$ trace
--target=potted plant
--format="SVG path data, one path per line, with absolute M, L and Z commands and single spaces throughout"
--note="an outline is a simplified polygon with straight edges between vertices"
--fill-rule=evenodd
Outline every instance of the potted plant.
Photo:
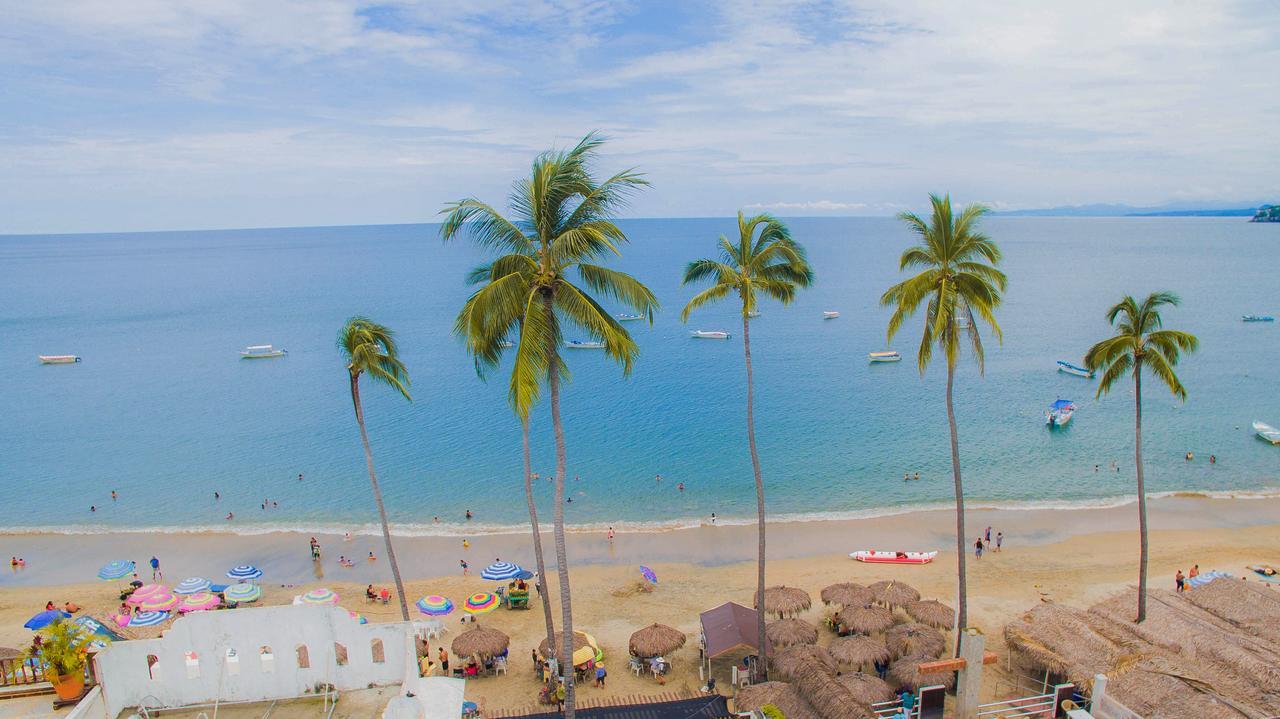
M 33 658 L 44 666 L 46 679 L 52 684 L 60 700 L 73 700 L 80 697 L 84 689 L 85 668 L 91 639 L 88 633 L 78 625 L 64 620 L 58 620 L 39 631 L 40 642 L 27 649 L 27 658 Z

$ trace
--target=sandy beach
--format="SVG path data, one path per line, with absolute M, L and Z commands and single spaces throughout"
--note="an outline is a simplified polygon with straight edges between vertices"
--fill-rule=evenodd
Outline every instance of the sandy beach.
M 708 527 L 649 534 L 618 535 L 612 544 L 595 532 L 570 535 L 575 626 L 593 633 L 602 644 L 610 672 L 606 688 L 582 687 L 582 697 L 643 694 L 699 687 L 696 641 L 699 612 L 728 600 L 750 604 L 754 578 L 754 535 L 751 527 Z M 92 536 L 18 535 L 0 538 L 5 554 L 25 556 L 29 568 L 0 578 L 0 645 L 23 646 L 31 637 L 20 625 L 48 601 L 78 601 L 89 613 L 104 614 L 118 605 L 116 582 L 88 582 L 100 564 L 113 558 L 136 558 L 140 566 L 156 552 L 171 584 L 193 574 L 219 578 L 233 563 L 254 562 L 265 570 L 266 603 L 285 603 L 305 587 L 327 586 L 352 599 L 342 605 L 364 613 L 372 622 L 396 620 L 397 606 L 368 605 L 361 599 L 366 583 L 390 584 L 386 562 L 359 559 L 352 570 L 336 567 L 337 554 L 362 557 L 371 549 L 381 555 L 381 541 L 367 536 L 348 543 L 337 537 L 321 537 L 326 561 L 318 572 L 306 557 L 306 537 L 280 534 L 250 536 L 113 534 Z M 999 652 L 1003 623 L 1043 600 L 1083 607 L 1136 582 L 1137 539 L 1133 506 L 1091 510 L 977 511 L 969 515 L 970 534 L 976 537 L 989 524 L 1005 533 L 1004 550 L 969 562 L 972 621 L 987 633 L 990 648 Z M 949 535 L 953 514 L 926 512 L 850 522 L 779 523 L 770 527 L 769 583 L 801 587 L 814 596 L 815 606 L 802 617 L 817 622 L 827 610 L 816 598 L 820 588 L 837 581 L 870 582 L 891 577 L 908 581 L 928 597 L 954 603 L 955 563 Z M 1172 496 L 1151 502 L 1152 586 L 1172 585 L 1174 571 L 1193 565 L 1243 575 L 1247 564 L 1280 560 L 1280 499 L 1226 500 Z M 430 592 L 460 598 L 494 585 L 479 578 L 479 568 L 497 557 L 531 565 L 527 536 L 478 536 L 467 551 L 456 538 L 405 538 L 396 543 L 411 600 Z M 480 620 L 511 635 L 511 675 L 468 682 L 468 697 L 491 709 L 511 709 L 533 704 L 537 689 L 528 655 L 543 636 L 542 613 L 536 608 L 526 612 L 499 610 Z M 632 631 L 656 620 L 686 631 L 691 639 L 674 657 L 672 681 L 661 687 L 626 670 L 627 639 Z M 846 552 L 863 548 L 940 549 L 939 559 L 929 566 L 894 567 L 858 564 Z M 639 561 L 654 568 L 660 579 L 655 592 L 636 592 Z M 464 578 L 456 563 L 464 556 L 474 569 Z M 446 618 L 454 637 L 462 628 L 453 614 Z

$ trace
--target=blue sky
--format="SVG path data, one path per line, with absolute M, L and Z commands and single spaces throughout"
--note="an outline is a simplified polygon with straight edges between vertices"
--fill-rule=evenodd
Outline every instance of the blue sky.
M 0 0 L 0 233 L 411 222 L 432 220 L 443 202 L 470 194 L 499 203 L 535 153 L 599 128 L 612 137 L 603 169 L 638 166 L 654 183 L 630 208 L 635 216 L 710 216 L 763 208 L 782 214 L 885 214 L 921 203 L 930 190 L 1006 208 L 1110 202 L 1146 205 L 1181 200 L 1227 201 L 1280 196 L 1277 70 L 1280 66 L 1280 7 L 1274 3 L 993 2 L 657 2 L 538 0 L 523 3 L 324 0 Z

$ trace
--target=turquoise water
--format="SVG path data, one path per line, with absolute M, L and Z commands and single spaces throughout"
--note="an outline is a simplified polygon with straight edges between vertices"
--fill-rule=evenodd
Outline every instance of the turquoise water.
M 454 532 L 469 507 L 476 515 L 465 531 L 498 531 L 524 521 L 518 427 L 506 405 L 503 378 L 481 382 L 449 328 L 467 290 L 461 276 L 480 256 L 464 243 L 443 245 L 431 225 L 0 238 L 0 393 L 4 406 L 0 444 L 0 527 L 73 529 L 328 528 L 365 530 L 376 519 L 335 337 L 346 316 L 362 312 L 398 330 L 414 384 L 412 405 L 375 386 L 365 392 L 369 428 L 388 506 L 403 533 Z M 1280 227 L 1223 219 L 1108 219 L 992 218 L 986 226 L 1005 251 L 1010 287 L 1001 315 L 1005 344 L 989 343 L 986 377 L 967 364 L 956 382 L 967 496 L 975 503 L 1022 507 L 1111 501 L 1133 491 L 1132 400 L 1128 386 L 1097 402 L 1092 382 L 1054 372 L 1056 359 L 1079 360 L 1090 343 L 1109 333 L 1103 313 L 1121 294 L 1168 288 L 1182 293 L 1184 306 L 1166 313 L 1169 324 L 1199 334 L 1203 348 L 1179 369 L 1191 395 L 1185 405 L 1154 388 L 1147 394 L 1145 443 L 1151 491 L 1264 492 L 1279 486 L 1280 451 L 1253 438 L 1249 423 L 1258 418 L 1280 426 L 1280 325 L 1240 323 L 1241 313 L 1280 314 Z M 778 515 L 857 515 L 948 503 L 951 491 L 941 365 L 921 378 L 910 359 L 919 327 L 911 324 L 893 346 L 909 358 L 896 365 L 867 365 L 865 352 L 883 349 L 886 312 L 876 305 L 880 292 L 897 278 L 896 258 L 911 237 L 891 218 L 793 220 L 790 225 L 809 250 L 819 281 L 791 307 L 768 306 L 752 326 L 760 440 L 770 511 Z M 730 305 L 705 310 L 684 327 L 677 317 L 690 292 L 678 285 L 683 263 L 713 251 L 716 236 L 735 227 L 730 219 L 630 220 L 631 245 L 617 265 L 647 281 L 665 305 L 654 326 L 631 323 L 643 353 L 628 379 L 598 351 L 568 352 L 573 378 L 563 396 L 568 446 L 572 524 L 665 525 L 701 522 L 714 511 L 726 522 L 754 515 L 754 497 L 743 429 L 743 369 L 739 331 Z M 549 475 L 554 466 L 545 406 L 534 419 L 535 469 Z M 1051 433 L 1042 423 L 1045 406 L 1061 396 L 1079 405 L 1072 427 Z M 289 349 L 286 359 L 241 362 L 238 350 L 262 342 Z M 81 354 L 76 366 L 41 366 L 36 354 Z M 732 330 L 730 341 L 691 340 L 695 328 Z M 543 511 L 550 511 L 551 483 L 538 482 Z M 922 482 L 903 483 L 906 471 L 921 473 Z

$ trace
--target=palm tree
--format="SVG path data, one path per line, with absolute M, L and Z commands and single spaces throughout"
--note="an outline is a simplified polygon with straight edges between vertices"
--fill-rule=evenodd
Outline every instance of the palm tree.
M 953 213 L 949 196 L 931 195 L 932 214 L 928 221 L 913 213 L 905 212 L 898 215 L 920 239 L 920 243 L 905 250 L 900 258 L 900 271 L 920 267 L 920 273 L 889 288 L 881 297 L 881 305 L 894 307 L 887 329 L 887 338 L 891 341 L 906 320 L 917 312 L 923 304 L 927 309 L 917 356 L 919 370 L 923 375 L 932 358 L 935 344 L 944 354 L 947 366 L 946 400 L 956 507 L 956 545 L 958 564 L 957 628 L 967 627 L 966 531 L 958 436 L 954 410 L 953 390 L 956 365 L 965 339 L 981 373 L 984 369 L 984 349 L 976 318 L 987 323 L 996 339 L 1002 342 L 1002 331 L 993 313 L 1000 304 L 1008 279 L 997 267 L 1001 258 L 1001 251 L 988 236 L 978 231 L 977 222 L 990 210 L 982 205 L 967 205 L 957 217 Z
M 749 319 L 756 310 L 759 293 L 789 305 L 798 288 L 809 287 L 813 281 L 813 274 L 802 247 L 792 239 L 786 225 L 766 213 L 747 218 L 739 210 L 738 217 L 739 238 L 736 246 L 723 236 L 719 238 L 720 260 L 700 259 L 689 263 L 684 273 L 683 284 L 711 280 L 714 284 L 693 297 L 681 312 L 681 319 L 686 322 L 693 310 L 736 293 L 740 301 L 746 375 L 746 419 L 747 439 L 754 475 L 757 503 L 758 539 L 757 584 L 758 610 L 758 640 L 762 670 L 767 674 L 768 659 L 763 604 L 765 585 L 765 562 L 766 544 L 764 490 L 756 443 L 753 409 L 753 377 L 749 331 Z
M 563 521 L 566 450 L 560 406 L 560 386 L 569 373 L 560 353 L 565 323 L 604 343 L 604 353 L 621 364 L 628 375 L 640 350 L 628 331 L 587 292 L 593 291 L 647 316 L 650 320 L 659 303 L 651 291 L 634 277 L 595 263 L 619 252 L 618 246 L 628 240 L 613 218 L 633 192 L 648 183 L 631 169 L 598 182 L 590 165 L 604 140 L 593 132 L 568 151 L 546 151 L 534 160 L 529 177 L 515 183 L 510 201 L 513 220 L 475 197 L 447 204 L 440 236 L 449 241 L 465 228 L 475 243 L 500 255 L 488 265 L 490 280 L 470 298 L 464 311 L 472 350 L 501 347 L 501 338 L 518 330 L 508 398 L 520 419 L 526 419 L 544 380 L 547 384 L 556 451 L 554 533 L 561 604 L 561 641 L 555 643 L 566 686 L 566 717 L 574 716 L 575 694 L 571 658 L 573 639 L 570 587 Z M 570 282 L 570 273 L 575 273 L 586 289 Z
M 409 622 L 409 613 L 403 584 L 393 546 L 384 503 L 376 475 L 360 397 L 359 381 L 362 374 L 367 374 L 371 380 L 389 385 L 411 402 L 408 390 L 409 380 L 406 368 L 399 358 L 392 330 L 363 317 L 357 316 L 349 319 L 339 334 L 338 341 L 339 348 L 347 362 L 352 400 L 362 442 L 372 490 L 379 514 L 387 554 L 394 580 L 403 620 Z
M 1127 295 L 1107 312 L 1108 322 L 1115 327 L 1115 335 L 1092 346 L 1085 357 L 1085 365 L 1090 371 L 1102 370 L 1096 397 L 1109 392 L 1120 378 L 1131 373 L 1134 381 L 1135 407 L 1135 447 L 1140 539 L 1140 557 L 1137 622 L 1142 623 L 1146 617 L 1146 593 L 1148 570 L 1148 527 L 1142 453 L 1142 371 L 1144 366 L 1179 399 L 1185 400 L 1186 390 L 1173 370 L 1184 352 L 1194 352 L 1198 346 L 1198 339 L 1189 333 L 1163 329 L 1159 307 L 1178 306 L 1180 299 L 1172 292 L 1153 292 L 1139 305 L 1133 297 Z

